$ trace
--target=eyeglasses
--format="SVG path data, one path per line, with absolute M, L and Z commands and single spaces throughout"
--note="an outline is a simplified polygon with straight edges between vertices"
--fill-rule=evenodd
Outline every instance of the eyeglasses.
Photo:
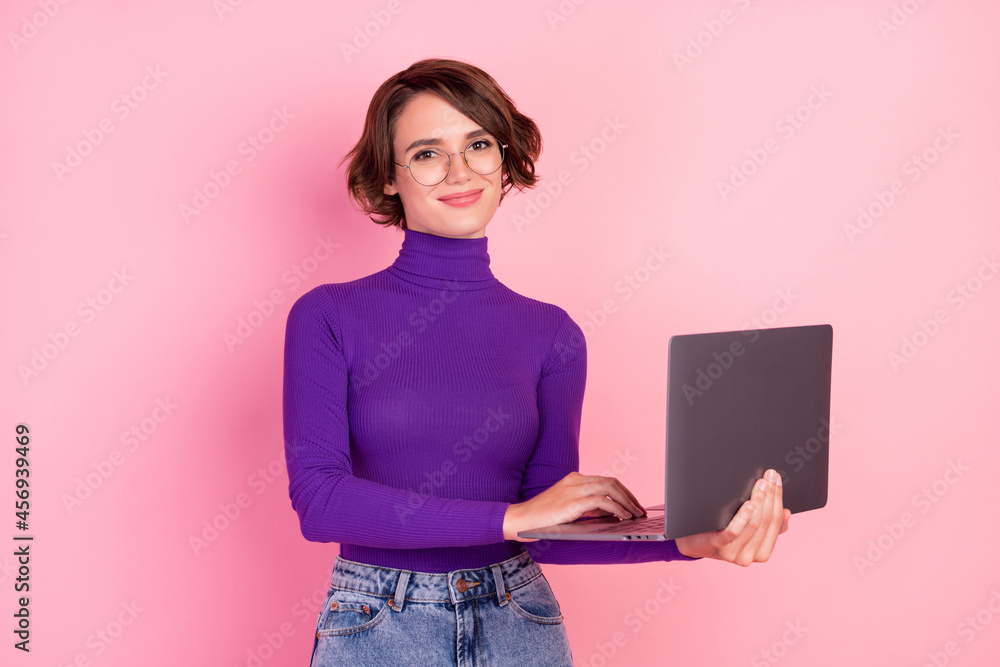
M 469 169 L 479 175 L 485 176 L 496 172 L 503 162 L 504 151 L 508 146 L 490 137 L 474 139 L 462 152 L 449 154 L 439 148 L 423 148 L 413 155 L 407 165 L 393 163 L 407 169 L 417 183 L 426 186 L 434 186 L 444 181 L 449 174 L 451 163 L 451 155 L 461 154 Z

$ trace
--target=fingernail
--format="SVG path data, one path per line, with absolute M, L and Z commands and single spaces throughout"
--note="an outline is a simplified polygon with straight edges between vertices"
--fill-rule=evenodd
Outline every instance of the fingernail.
M 776 473 L 775 476 L 775 482 L 778 487 L 782 486 L 782 480 L 781 475 L 780 475 Z

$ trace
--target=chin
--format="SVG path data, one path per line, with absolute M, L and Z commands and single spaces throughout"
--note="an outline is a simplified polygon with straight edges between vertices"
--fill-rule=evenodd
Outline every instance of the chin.
M 436 226 L 433 228 L 428 228 L 427 232 L 442 236 L 457 237 L 480 236 L 485 235 L 486 229 L 486 224 L 471 224 L 469 225 L 454 225 Z
M 419 222 L 409 227 L 415 230 L 442 236 L 460 237 L 474 235 L 485 235 L 486 228 L 492 218 L 483 220 L 479 215 L 472 219 L 467 218 L 450 220 L 446 219 L 439 219 L 429 224 Z

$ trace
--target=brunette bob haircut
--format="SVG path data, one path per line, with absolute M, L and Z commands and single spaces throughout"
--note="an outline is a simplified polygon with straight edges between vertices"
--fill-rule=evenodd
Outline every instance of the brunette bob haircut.
M 349 195 L 373 221 L 382 225 L 406 228 L 405 215 L 399 195 L 386 196 L 383 191 L 384 184 L 392 184 L 395 175 L 393 140 L 398 119 L 408 102 L 421 92 L 435 93 L 507 146 L 504 155 L 500 202 L 513 186 L 520 191 L 537 183 L 534 161 L 538 159 L 542 146 L 541 134 L 533 120 L 518 112 L 513 102 L 490 75 L 473 65 L 449 59 L 424 59 L 386 80 L 374 94 L 367 113 L 362 137 L 350 152 L 341 160 L 341 165 L 350 158 L 347 181 Z

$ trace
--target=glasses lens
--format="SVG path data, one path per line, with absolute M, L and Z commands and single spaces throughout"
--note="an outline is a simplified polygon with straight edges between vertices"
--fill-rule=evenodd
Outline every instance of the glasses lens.
M 488 175 L 493 173 L 500 167 L 503 157 L 502 149 L 498 141 L 490 136 L 473 141 L 467 148 L 465 152 L 466 161 L 470 169 L 480 175 Z
M 425 148 L 412 156 L 409 163 L 409 171 L 418 184 L 429 186 L 437 185 L 447 178 L 450 166 L 450 156 L 441 148 Z M 471 142 L 464 152 L 466 163 L 473 172 L 485 176 L 493 173 L 499 169 L 503 160 L 503 149 L 499 142 L 491 137 L 482 137 Z
M 449 168 L 449 157 L 443 150 L 435 148 L 425 148 L 413 155 L 409 163 L 409 169 L 413 177 L 418 183 L 428 186 L 436 185 L 446 178 Z

